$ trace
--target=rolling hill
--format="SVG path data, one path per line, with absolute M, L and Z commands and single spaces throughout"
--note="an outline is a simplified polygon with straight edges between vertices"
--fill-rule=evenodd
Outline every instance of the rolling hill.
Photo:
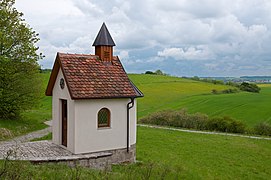
M 271 111 L 269 110 L 271 106 L 271 85 L 261 85 L 261 93 L 254 93 L 242 92 L 230 94 L 211 94 L 212 89 L 220 90 L 232 88 L 231 86 L 219 85 L 175 77 L 154 75 L 148 75 L 130 74 L 129 77 L 139 88 L 144 93 L 145 97 L 138 99 L 138 117 L 141 118 L 151 113 L 163 110 L 170 109 L 179 110 L 177 109 L 187 108 L 189 112 L 193 113 L 198 112 L 206 113 L 210 116 L 229 116 L 240 120 L 249 126 L 252 126 L 263 121 L 271 123 Z
M 204 134 L 200 134 L 142 127 L 138 127 L 137 142 L 137 157 L 138 163 L 130 165 L 120 165 L 114 166 L 111 172 L 103 171 L 96 171 L 85 168 L 71 168 L 67 166 L 56 164 L 33 165 L 26 162 L 14 162 L 9 171 L 11 175 L 18 175 L 27 179 L 50 179 L 52 178 L 57 179 L 70 178 L 76 175 L 82 179 L 234 179 L 268 179 L 270 176 L 270 156 L 270 140 L 253 139 L 238 137 Z M 139 119 L 154 112 L 166 109 L 176 109 L 187 108 L 191 112 L 203 112 L 212 116 L 227 115 L 235 117 L 251 125 L 263 119 L 270 122 L 271 113 L 269 112 L 271 87 L 270 85 L 261 85 L 262 91 L 258 95 L 244 92 L 232 94 L 225 94 L 215 95 L 211 93 L 212 89 L 222 90 L 232 88 L 228 86 L 219 85 L 166 76 L 148 75 L 139 75 L 131 74 L 129 76 L 133 81 L 144 93 L 146 97 L 138 99 L 138 111 Z M 39 107 L 36 107 L 31 110 L 24 112 L 22 119 L 17 121 L 4 121 L 0 120 L 0 128 L 6 128 L 13 132 L 15 136 L 46 127 L 42 122 L 51 118 L 51 97 L 44 96 Z M 41 74 L 43 80 L 45 89 L 49 77 L 48 73 Z M 5 166 L 5 162 L 0 160 L 0 169 Z
M 175 77 L 154 75 L 136 74 L 129 74 L 129 77 L 137 86 L 144 93 L 145 97 L 138 99 L 138 117 L 139 119 L 154 112 L 170 109 L 179 110 L 177 109 L 187 108 L 190 113 L 199 112 L 205 113 L 211 116 L 230 116 L 239 119 L 251 127 L 259 122 L 265 121 L 271 123 L 271 111 L 269 110 L 271 105 L 271 85 L 261 85 L 262 91 L 258 94 L 243 92 L 231 94 L 221 94 L 217 95 L 210 93 L 214 89 L 220 91 L 224 89 L 228 89 L 233 87 L 222 85 L 218 85 Z M 45 126 L 43 122 L 51 119 L 51 114 L 52 108 L 51 101 L 51 97 L 42 96 L 40 105 L 23 113 L 21 120 L 12 122 L 12 125 L 9 120 L 0 120 L 0 127 L 8 129 L 15 136 L 16 136 L 44 128 Z M 48 81 L 50 73 L 41 73 L 44 91 L 45 91 Z M 0 137 L 1 141 L 9 137 Z

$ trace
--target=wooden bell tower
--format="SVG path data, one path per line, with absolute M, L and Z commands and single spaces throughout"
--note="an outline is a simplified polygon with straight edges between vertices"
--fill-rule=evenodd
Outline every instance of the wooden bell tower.
M 103 23 L 101 28 L 93 44 L 94 47 L 95 45 L 95 55 L 99 56 L 101 60 L 106 62 L 114 60 L 113 59 L 113 46 L 115 46 L 115 44 L 105 24 L 106 23 Z

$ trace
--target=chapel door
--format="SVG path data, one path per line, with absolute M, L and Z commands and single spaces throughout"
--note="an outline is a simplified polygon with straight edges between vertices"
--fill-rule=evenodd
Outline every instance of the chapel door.
M 67 147 L 67 100 L 61 100 L 62 104 L 62 142 L 61 140 L 62 145 Z

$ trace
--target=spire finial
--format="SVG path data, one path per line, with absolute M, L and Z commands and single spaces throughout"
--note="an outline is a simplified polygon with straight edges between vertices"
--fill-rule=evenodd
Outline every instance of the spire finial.
M 105 23 L 104 21 L 99 32 L 93 44 L 93 46 L 115 46 L 115 44 L 105 24 Z

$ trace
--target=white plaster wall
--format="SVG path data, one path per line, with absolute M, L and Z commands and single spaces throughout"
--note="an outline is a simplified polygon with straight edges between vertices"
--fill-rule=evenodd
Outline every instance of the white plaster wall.
M 121 148 L 125 148 L 127 144 L 126 142 L 127 138 L 127 103 L 130 102 L 130 99 L 92 99 L 88 100 L 74 100 L 75 108 L 75 147 L 74 152 L 75 154 L 101 151 Z M 111 124 L 109 128 L 98 128 L 97 119 L 97 115 L 99 110 L 104 107 L 108 108 L 111 113 Z M 136 100 L 135 105 L 130 111 L 130 145 L 135 144 L 136 142 Z
M 134 102 L 134 106 L 131 110 L 130 108 L 130 134 L 131 136 L 130 141 L 130 145 L 136 144 L 137 127 L 137 101 L 135 98 Z
M 61 78 L 64 78 L 62 71 L 60 69 L 57 76 L 55 84 L 53 89 L 52 104 L 52 124 L 53 142 L 61 145 L 61 126 L 62 128 L 61 119 L 61 99 L 63 99 L 67 100 L 67 107 L 68 111 L 67 118 L 68 119 L 67 126 L 67 149 L 71 151 L 72 152 L 74 152 L 74 104 L 74 100 L 72 100 L 69 94 L 69 93 L 66 81 L 64 89 L 61 89 L 59 83 Z

